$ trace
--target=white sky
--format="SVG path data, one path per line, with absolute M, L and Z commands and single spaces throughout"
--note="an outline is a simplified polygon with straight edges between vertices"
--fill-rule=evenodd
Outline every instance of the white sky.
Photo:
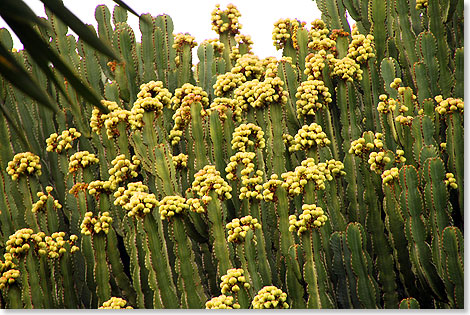
M 216 4 L 220 4 L 222 9 L 225 9 L 227 4 L 232 3 L 236 6 L 242 15 L 239 20 L 242 25 L 241 33 L 251 36 L 254 43 L 253 47 L 254 53 L 262 57 L 273 56 L 280 57 L 281 53 L 276 51 L 271 38 L 274 22 L 281 18 L 295 18 L 309 23 L 322 15 L 313 0 L 235 0 L 231 1 L 225 0 L 203 0 L 199 1 L 191 0 L 160 1 L 144 0 L 123 0 L 139 14 L 148 13 L 154 16 L 165 13 L 171 16 L 174 21 L 174 33 L 187 32 L 196 38 L 198 44 L 205 39 L 216 38 L 217 34 L 211 29 L 210 15 Z M 97 25 L 94 15 L 95 7 L 100 4 L 106 4 L 112 13 L 115 3 L 111 0 L 64 0 L 65 6 L 80 18 L 84 23 Z M 43 4 L 38 0 L 23 0 L 40 16 L 45 16 Z M 140 34 L 138 26 L 138 19 L 129 13 L 128 22 L 136 33 L 138 39 Z M 15 48 L 22 48 L 20 42 L 15 38 Z M 0 27 L 6 27 L 5 23 L 0 17 Z

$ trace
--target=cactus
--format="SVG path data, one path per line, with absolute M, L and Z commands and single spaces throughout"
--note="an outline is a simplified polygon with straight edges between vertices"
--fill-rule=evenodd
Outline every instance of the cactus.
M 240 13 L 234 5 L 214 8 L 210 22 L 218 37 L 197 44 L 190 33 L 174 34 L 171 16 L 142 14 L 138 31 L 127 25 L 127 11 L 117 5 L 112 12 L 105 6 L 96 7 L 97 30 L 89 29 L 116 52 L 117 56 L 99 55 L 85 39 L 71 36 L 55 10 L 47 10 L 46 28 L 38 32 L 80 77 L 81 82 L 102 98 L 98 104 L 75 88 L 79 85 L 61 81 L 61 69 L 46 67 L 27 51 L 13 51 L 9 31 L 0 30 L 1 46 L 27 72 L 56 104 L 55 112 L 44 107 L 38 93 L 22 93 L 1 66 L 0 87 L 1 106 L 10 110 L 0 117 L 0 230 L 0 291 L 2 308 L 358 308 L 464 308 L 464 197 L 463 1 L 355 1 L 317 0 L 322 17 L 308 24 L 293 18 L 280 19 L 273 25 L 273 44 L 284 56 L 263 58 L 252 54 L 250 37 L 241 33 Z M 346 11 L 357 23 L 349 26 Z M 194 51 L 200 59 L 192 66 Z

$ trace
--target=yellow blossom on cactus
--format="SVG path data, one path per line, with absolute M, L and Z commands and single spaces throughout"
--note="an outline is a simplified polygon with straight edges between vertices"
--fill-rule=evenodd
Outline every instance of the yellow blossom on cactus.
M 42 174 L 40 161 L 40 157 L 30 152 L 25 152 L 23 153 L 19 153 L 15 155 L 12 161 L 9 161 L 6 170 L 7 174 L 11 176 L 12 180 L 17 180 L 19 176 L 26 175 L 26 176 L 31 175 L 35 175 L 39 176 Z

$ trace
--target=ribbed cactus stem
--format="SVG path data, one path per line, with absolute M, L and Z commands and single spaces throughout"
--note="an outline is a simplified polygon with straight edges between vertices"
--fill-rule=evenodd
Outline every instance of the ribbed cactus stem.
M 75 285 L 74 284 L 73 275 L 74 273 L 72 261 L 69 252 L 66 252 L 60 259 L 60 267 L 63 280 L 64 294 L 63 298 L 64 300 L 64 304 L 65 308 L 72 308 L 76 307 L 78 298 L 77 298 Z
M 303 275 L 305 280 L 307 284 L 307 291 L 309 295 L 307 306 L 309 308 L 318 309 L 322 308 L 319 289 L 318 280 L 317 269 L 315 265 L 315 261 L 313 252 L 312 235 L 315 231 L 310 232 L 306 232 L 302 234 L 302 248 L 304 252 L 306 257 L 306 261 L 303 268 Z
M 204 139 L 204 131 L 201 114 L 202 106 L 200 102 L 195 101 L 195 102 L 191 104 L 191 124 L 192 136 L 194 140 L 195 162 L 195 169 L 201 169 L 208 164 L 208 161 L 206 153 L 206 145 Z
M 223 275 L 228 269 L 232 268 L 232 264 L 230 260 L 229 249 L 226 239 L 225 234 L 225 226 L 223 218 L 223 211 L 221 203 L 218 199 L 216 192 L 211 191 L 209 196 L 213 199 L 207 204 L 207 213 L 209 220 L 211 224 L 211 231 L 213 235 L 214 241 L 214 253 L 217 258 L 218 262 L 218 266 L 217 270 L 219 276 Z
M 40 276 L 37 268 L 39 267 L 38 260 L 34 255 L 32 248 L 26 252 L 26 257 L 24 257 L 24 261 L 25 267 L 23 272 L 28 275 L 28 279 L 30 294 L 30 298 L 34 307 L 40 308 L 44 308 L 44 293 L 40 294 L 34 294 L 37 292 L 41 292 L 40 281 Z
M 9 309 L 22 309 L 24 308 L 23 303 L 21 297 L 21 290 L 19 284 L 15 282 L 15 283 L 9 285 L 6 294 L 8 297 L 8 302 L 7 304 Z
M 106 237 L 104 233 L 97 233 L 92 236 L 94 254 L 95 258 L 94 275 L 96 280 L 98 301 L 100 305 L 111 298 L 111 287 L 109 281 L 110 277 L 107 260 L 106 249 Z

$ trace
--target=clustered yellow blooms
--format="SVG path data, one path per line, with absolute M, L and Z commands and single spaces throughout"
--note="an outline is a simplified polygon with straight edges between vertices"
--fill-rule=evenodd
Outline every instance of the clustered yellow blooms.
M 0 259 L 0 290 L 1 290 L 6 287 L 5 286 L 9 284 L 13 284 L 19 276 L 20 272 L 17 268 L 16 264 L 14 264 L 12 260 L 13 258 L 11 254 L 9 253 L 5 253 L 4 256 L 5 261 L 3 263 Z
M 161 220 L 168 219 L 169 219 L 177 214 L 178 214 L 182 213 L 190 208 L 190 206 L 186 203 L 186 199 L 180 196 L 166 196 L 160 201 L 159 206 L 159 211 L 161 219 Z
M 386 164 L 390 163 L 391 161 L 390 157 L 386 156 L 386 152 L 384 151 L 376 152 L 374 151 L 370 153 L 369 157 L 368 162 L 370 165 L 370 170 L 374 171 L 380 174 L 381 174 L 384 169 Z
M 283 180 L 282 187 L 286 189 L 289 195 L 294 196 L 303 193 L 305 185 L 307 184 L 308 180 L 313 180 L 315 183 L 315 190 L 323 190 L 326 188 L 325 183 L 326 180 L 330 181 L 333 180 L 334 176 L 341 175 L 345 175 L 343 162 L 332 160 L 316 164 L 313 158 L 307 158 L 301 162 L 301 165 L 297 166 L 294 171 L 289 171 L 280 175 Z
M 262 64 L 265 70 L 265 77 L 276 77 L 278 72 L 278 67 L 280 63 L 288 63 L 292 65 L 292 58 L 290 57 L 283 56 L 278 60 L 277 58 L 273 57 L 267 57 L 263 59 L 262 60 Z
M 80 168 L 84 168 L 90 165 L 99 163 L 99 159 L 93 154 L 87 151 L 80 151 L 73 154 L 70 158 L 68 169 L 69 167 L 69 173 L 73 173 L 79 170 Z
M 143 127 L 143 116 L 144 112 L 155 112 L 157 116 L 161 113 L 164 107 L 170 107 L 171 103 L 172 94 L 167 89 L 163 87 L 163 82 L 159 81 L 152 81 L 141 85 L 139 93 L 137 95 L 137 99 L 134 104 L 131 110 L 131 115 L 129 118 L 129 122 L 132 128 L 134 129 Z
M 347 56 L 339 60 L 334 57 L 330 59 L 330 68 L 332 68 L 332 75 L 344 80 L 348 82 L 353 82 L 355 79 L 362 82 L 362 75 L 363 71 L 360 69 L 360 65 L 353 59 Z
M 240 51 L 242 45 L 244 45 L 244 54 L 251 54 L 252 52 L 252 48 L 253 42 L 251 38 L 251 36 L 242 34 L 240 34 L 235 36 L 235 41 L 237 45 L 236 46 L 232 46 L 231 49 L 232 49 L 228 57 L 232 60 L 237 60 L 242 57 L 242 55 Z
M 228 73 L 218 75 L 216 81 L 216 82 L 213 86 L 214 91 L 214 95 L 220 97 L 229 97 L 232 92 L 238 87 L 242 85 L 246 80 L 246 76 L 242 73 L 238 73 L 226 72 Z
M 98 213 L 98 217 L 93 217 L 93 212 L 90 211 L 85 213 L 85 216 L 82 222 L 80 227 L 81 229 L 81 233 L 85 235 L 90 235 L 95 233 L 97 234 L 101 232 L 108 234 L 110 226 L 113 220 L 109 212 Z
M 218 3 L 215 8 L 211 14 L 211 19 L 212 29 L 219 35 L 223 33 L 228 32 L 232 34 L 239 34 L 242 26 L 238 20 L 241 16 L 241 14 L 234 4 L 228 4 L 226 10 L 222 10 Z
M 121 298 L 116 297 L 112 297 L 107 301 L 103 302 L 102 306 L 99 307 L 99 309 L 133 309 L 132 306 L 127 306 L 126 307 L 127 301 Z
M 234 90 L 234 97 L 242 111 L 246 111 L 247 110 L 249 105 L 250 105 L 256 100 L 255 95 L 256 86 L 260 83 L 258 79 L 252 79 L 254 80 L 244 82 L 238 87 Z
M 288 309 L 289 307 L 287 300 L 287 294 L 280 289 L 274 286 L 266 286 L 259 290 L 257 294 L 252 301 L 252 305 L 253 309 Z
M 383 184 L 388 184 L 393 181 L 393 180 L 398 178 L 399 174 L 399 171 L 397 167 L 393 167 L 393 168 L 384 171 L 381 176 Z
M 72 142 L 81 136 L 81 133 L 74 128 L 70 128 L 70 129 L 62 131 L 61 136 L 56 133 L 52 133 L 46 141 L 47 146 L 46 151 L 50 152 L 54 151 L 59 154 L 64 150 L 68 150 L 68 149 L 72 148 Z
M 331 60 L 335 57 L 331 53 L 327 54 L 326 50 L 321 50 L 315 54 L 311 53 L 305 57 L 305 68 L 304 72 L 307 76 L 307 80 L 311 80 L 318 79 L 322 77 L 322 71 L 325 66 L 325 61 Z
M 111 183 L 111 187 L 113 190 L 122 182 L 129 178 L 134 178 L 138 176 L 137 170 L 141 162 L 136 155 L 132 155 L 132 161 L 126 158 L 127 157 L 123 154 L 117 156 L 111 161 L 112 167 L 108 172 L 110 176 L 108 181 Z
M 263 197 L 265 201 L 276 201 L 275 195 L 274 194 L 277 188 L 278 187 L 282 185 L 283 181 L 278 179 L 279 178 L 277 174 L 272 174 L 269 180 L 263 184 Z
M 231 73 L 235 74 L 240 73 L 244 75 L 247 81 L 250 81 L 256 79 L 260 80 L 264 72 L 263 62 L 259 57 L 253 54 L 245 54 L 238 59 L 237 60 L 235 66 L 231 69 Z
M 14 257 L 17 257 L 31 248 L 37 249 L 38 254 L 42 255 L 46 255 L 50 258 L 58 258 L 67 251 L 65 245 L 70 244 L 70 254 L 80 249 L 74 245 L 78 238 L 76 235 L 71 235 L 68 242 L 64 240 L 65 232 L 55 232 L 50 236 L 46 236 L 44 232 L 33 233 L 33 229 L 25 228 L 17 231 L 12 235 L 10 235 L 6 245 L 5 250 Z
M 326 27 L 325 23 L 321 19 L 317 19 L 312 22 L 311 21 L 312 27 L 308 33 L 309 37 L 308 48 L 318 51 L 324 50 L 325 51 L 332 50 L 336 45 L 336 41 L 328 37 L 329 31 Z
M 456 189 L 458 188 L 458 186 L 456 182 L 456 180 L 453 174 L 451 173 L 446 173 L 446 177 L 445 184 L 446 186 L 450 186 L 451 188 Z
M 326 87 L 323 81 L 314 79 L 315 80 L 309 80 L 302 82 L 300 86 L 297 89 L 295 96 L 297 99 L 296 103 L 297 107 L 297 117 L 300 119 L 308 115 L 310 116 L 314 116 L 316 111 L 324 107 L 328 103 L 332 102 L 331 94 L 329 91 L 328 87 Z
M 194 102 L 200 102 L 202 106 L 201 115 L 205 115 L 204 107 L 206 109 L 209 105 L 209 101 L 207 93 L 200 88 L 189 83 L 185 83 L 181 88 L 176 89 L 175 93 L 172 99 L 172 103 L 173 105 L 172 109 L 175 110 L 173 117 L 175 124 L 170 132 L 169 138 L 172 145 L 176 145 L 180 141 L 183 134 L 184 129 L 191 119 L 191 104 Z
M 12 161 L 9 161 L 6 170 L 7 174 L 11 176 L 12 180 L 17 180 L 19 176 L 24 175 L 35 175 L 39 176 L 42 174 L 40 161 L 40 157 L 30 152 L 22 152 L 24 153 L 19 153 L 15 155 Z
M 254 171 L 255 165 L 252 161 L 253 161 L 256 155 L 254 152 L 238 151 L 234 155 L 230 157 L 230 161 L 225 169 L 227 173 L 226 177 L 229 181 L 237 177 L 236 173 L 237 171 L 237 166 L 242 163 L 244 167 L 241 171 L 241 175 L 244 176 Z
M 389 100 L 387 96 L 388 95 L 382 94 L 379 97 L 380 102 L 378 104 L 377 108 L 378 112 L 383 113 L 381 114 L 386 114 L 390 112 L 394 112 L 395 108 L 396 108 L 397 102 L 396 100 L 391 98 Z
M 256 85 L 256 88 L 254 92 L 254 96 L 255 100 L 251 105 L 255 108 L 261 108 L 270 105 L 274 103 L 286 104 L 287 102 L 288 92 L 283 89 L 284 82 L 278 77 L 266 77 L 265 80 Z
M 214 52 L 215 50 L 216 54 L 222 55 L 223 51 L 224 51 L 225 45 L 217 39 L 206 39 L 202 41 L 200 45 L 206 45 L 211 44 L 214 48 Z
M 116 184 L 108 180 L 104 181 L 99 180 L 95 180 L 95 181 L 90 182 L 87 187 L 88 191 L 90 195 L 98 195 L 102 193 L 106 193 L 109 194 L 116 189 Z
M 231 268 L 233 269 L 228 269 L 226 274 L 221 277 L 222 282 L 220 284 L 221 292 L 222 294 L 231 293 L 237 293 L 243 287 L 247 289 L 250 288 L 250 284 L 246 280 L 243 269 Z
M 53 206 L 57 209 L 61 209 L 62 207 L 58 200 L 54 199 L 54 197 L 49 193 L 53 190 L 53 186 L 47 186 L 46 189 L 47 195 L 43 192 L 38 192 L 36 196 L 40 199 L 35 203 L 33 205 L 31 211 L 34 213 L 44 209 L 47 202 L 48 198 L 52 198 L 53 202 Z
M 232 149 L 244 152 L 250 147 L 254 147 L 254 149 L 259 148 L 261 149 L 265 147 L 264 133 L 260 127 L 255 125 L 252 122 L 247 124 L 242 124 L 235 129 L 233 133 L 232 138 L 231 145 L 232 143 Z
M 205 307 L 207 309 L 239 309 L 240 307 L 239 303 L 234 303 L 234 299 L 233 296 L 220 295 L 220 296 L 212 298 L 212 299 L 206 302 Z
M 292 19 L 286 18 L 288 19 L 280 19 L 274 23 L 274 28 L 272 32 L 272 38 L 275 46 L 277 50 L 279 50 L 285 47 L 286 43 L 289 39 L 292 39 L 293 45 L 295 49 L 297 46 L 297 42 L 296 37 L 299 26 L 302 27 L 306 24 L 296 19 Z
M 328 218 L 324 213 L 323 208 L 319 207 L 314 204 L 303 204 L 302 207 L 303 212 L 299 216 L 298 221 L 296 215 L 289 215 L 289 231 L 292 232 L 297 231 L 298 236 L 301 236 L 302 233 L 310 229 L 314 228 L 318 228 L 324 225 Z
M 375 57 L 374 37 L 374 36 L 369 34 L 366 36 L 362 34 L 356 34 L 352 36 L 352 40 L 349 45 L 347 57 L 354 59 L 358 63 L 364 63 L 368 60 Z
M 172 161 L 176 169 L 180 169 L 185 168 L 187 167 L 188 157 L 188 155 L 182 153 L 178 154 L 180 155 L 172 156 Z
M 243 243 L 247 233 L 249 229 L 253 231 L 256 229 L 261 229 L 261 225 L 255 217 L 254 219 L 251 215 L 240 218 L 235 218 L 229 223 L 225 225 L 228 231 L 228 236 L 227 238 L 228 242 L 237 243 Z M 255 234 L 253 239 L 256 244 L 256 238 Z M 222 293 L 226 293 L 223 290 Z
M 189 209 L 194 212 L 199 213 L 205 213 L 205 209 L 203 205 L 201 203 L 201 199 L 195 198 L 188 198 L 185 202 L 189 205 Z
M 246 175 L 242 175 L 241 179 L 242 181 L 240 189 L 240 194 L 239 196 L 240 200 L 246 199 L 254 199 L 263 200 L 263 194 L 262 196 L 263 188 L 262 184 L 263 182 L 263 170 L 256 170 L 255 174 L 251 176 Z
M 195 37 L 191 35 L 188 33 L 176 33 L 178 34 L 174 34 L 174 42 L 172 47 L 177 50 L 184 45 L 188 45 L 192 48 L 196 47 L 197 46 L 197 42 L 195 41 Z
M 148 193 L 148 187 L 141 182 L 136 182 L 127 184 L 127 190 L 123 187 L 119 187 L 114 194 L 115 199 L 114 204 L 119 205 L 129 213 L 126 214 L 130 217 L 136 216 L 142 218 L 147 214 L 151 212 L 154 208 L 158 206 L 159 204 L 154 194 Z
M 206 165 L 203 169 L 199 170 L 194 176 L 194 180 L 192 184 L 192 191 L 196 193 L 201 197 L 203 204 L 209 203 L 213 198 L 208 194 L 213 191 L 218 195 L 220 199 L 229 199 L 233 196 L 229 193 L 233 190 L 224 179 L 220 176 L 220 172 L 216 170 L 215 165 Z
M 117 127 L 120 122 L 125 122 L 126 124 L 130 124 L 130 122 L 133 118 L 135 120 L 131 111 L 120 108 L 118 104 L 115 102 L 104 100 L 100 101 L 102 105 L 108 107 L 109 113 L 104 115 L 96 106 L 92 112 L 92 116 L 90 120 L 90 126 L 94 132 L 99 133 L 102 127 L 105 126 L 108 139 L 112 139 L 120 134 Z
M 421 10 L 419 9 L 427 8 L 428 4 L 428 0 L 416 0 L 416 10 Z
M 221 97 L 216 97 L 213 101 L 210 106 L 210 110 L 218 111 L 220 119 L 223 120 L 227 119 L 226 112 L 229 108 L 232 112 L 232 118 L 234 121 L 241 122 L 242 120 L 242 110 L 238 104 L 237 100 L 229 98 Z
M 375 148 L 379 149 L 379 150 L 383 148 L 383 140 L 382 142 L 383 134 L 381 133 L 376 133 L 374 134 L 370 131 L 365 132 L 361 138 L 352 141 L 348 153 L 358 155 L 356 156 L 362 157 L 362 156 Z M 366 137 L 371 139 L 373 142 L 366 141 Z
M 326 133 L 323 132 L 321 126 L 315 123 L 308 125 L 304 125 L 297 133 L 294 137 L 287 135 L 287 142 L 290 143 L 289 152 L 292 152 L 302 150 L 308 151 L 311 148 L 317 146 L 328 146 L 331 142 L 327 137 Z
M 463 113 L 464 109 L 464 102 L 462 99 L 456 98 L 448 98 L 444 100 L 442 96 L 443 95 L 439 95 L 435 97 L 435 100 L 438 104 L 435 109 L 435 111 L 441 115 L 448 114 L 455 112 L 459 111 L 457 112 Z

